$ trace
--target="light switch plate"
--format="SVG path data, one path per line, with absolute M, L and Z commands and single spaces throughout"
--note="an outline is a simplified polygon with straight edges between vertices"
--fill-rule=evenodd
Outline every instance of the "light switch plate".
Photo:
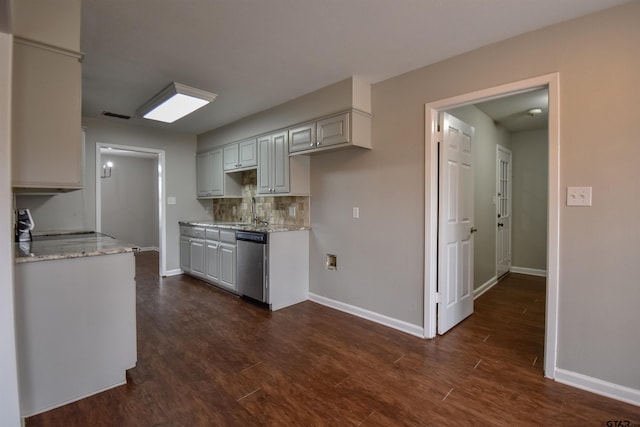
M 358 219 L 360 217 L 359 208 L 360 207 L 353 207 L 353 217 L 354 219 Z
M 592 206 L 592 187 L 567 187 L 567 206 Z
M 170 205 L 175 205 L 176 203 L 176 197 L 172 197 L 171 196 L 167 197 L 167 204 Z

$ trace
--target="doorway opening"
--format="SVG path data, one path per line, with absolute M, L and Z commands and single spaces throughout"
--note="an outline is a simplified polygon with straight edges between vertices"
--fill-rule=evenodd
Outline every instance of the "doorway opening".
M 163 200 L 165 192 L 165 151 L 161 150 L 102 143 L 97 142 L 96 147 L 96 231 L 106 233 L 105 227 L 125 234 L 114 236 L 121 240 L 136 244 L 143 249 L 157 249 L 159 253 L 159 276 L 166 276 L 166 218 Z M 113 184 L 118 176 L 120 181 L 114 188 Z M 121 175 L 126 170 L 127 174 L 125 178 Z M 129 165 L 126 169 L 119 166 Z M 127 235 L 133 236 L 127 241 Z M 104 200 L 108 196 L 108 201 Z
M 551 378 L 555 377 L 557 353 L 557 313 L 559 268 L 558 262 L 559 236 L 559 96 L 558 88 L 559 82 L 558 73 L 547 75 L 495 87 L 429 103 L 425 107 L 425 147 L 425 161 L 426 169 L 425 180 L 425 271 L 424 284 L 425 288 L 424 315 L 424 333 L 427 338 L 435 338 L 437 325 L 438 253 L 438 184 L 439 180 L 438 157 L 438 143 L 441 137 L 438 127 L 440 113 L 451 109 L 540 89 L 547 89 L 549 97 L 548 140 L 547 237 L 547 275 L 544 359 L 544 376 Z

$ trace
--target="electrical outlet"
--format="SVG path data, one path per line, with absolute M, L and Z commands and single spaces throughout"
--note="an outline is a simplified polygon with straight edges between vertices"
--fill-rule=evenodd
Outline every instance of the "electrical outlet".
M 289 205 L 289 216 L 291 217 L 295 217 L 296 215 L 296 207 L 295 205 L 291 205 L 290 207 Z
M 354 219 L 356 219 L 360 218 L 359 207 L 353 207 L 352 214 Z
M 567 206 L 592 206 L 592 187 L 567 187 Z

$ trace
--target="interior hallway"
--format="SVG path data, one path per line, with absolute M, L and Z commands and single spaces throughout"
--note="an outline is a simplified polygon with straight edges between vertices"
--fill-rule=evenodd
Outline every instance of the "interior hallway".
M 159 279 L 157 252 L 136 253 L 137 275 L 138 366 L 128 372 L 128 384 L 27 419 L 27 426 L 201 426 L 301 425 L 330 426 L 528 425 L 605 426 L 608 420 L 627 420 L 640 425 L 640 408 L 573 388 L 542 378 L 545 298 L 543 278 L 512 274 L 475 301 L 475 313 L 445 336 L 426 341 L 308 301 L 271 313 L 185 275 Z

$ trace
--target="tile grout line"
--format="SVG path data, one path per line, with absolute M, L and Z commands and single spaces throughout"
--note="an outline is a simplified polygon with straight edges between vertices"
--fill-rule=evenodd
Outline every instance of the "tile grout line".
M 442 400 L 443 401 L 447 399 L 449 395 L 453 392 L 454 388 L 451 388 L 449 391 Z
M 236 402 L 239 402 L 244 399 L 254 394 L 260 390 L 261 389 L 259 386 L 258 388 L 242 397 L 236 400 Z
M 264 362 L 260 361 L 250 366 L 239 371 L 241 374 L 250 369 L 259 365 L 263 363 Z
M 368 419 L 377 411 L 373 410 L 370 414 L 363 419 L 358 425 L 359 426 L 361 425 Z
M 393 362 L 394 366 L 396 364 L 407 355 L 405 354 L 404 354 L 401 356 Z

